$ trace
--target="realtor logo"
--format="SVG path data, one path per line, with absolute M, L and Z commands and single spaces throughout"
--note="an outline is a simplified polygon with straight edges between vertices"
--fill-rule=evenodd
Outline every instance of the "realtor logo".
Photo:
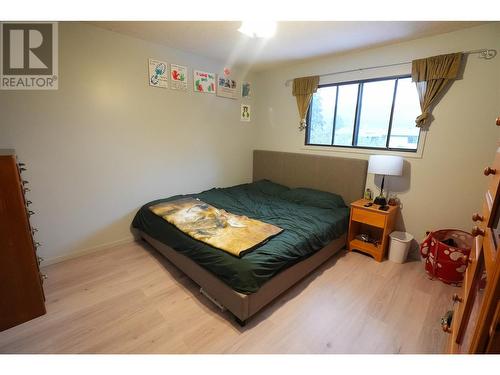
M 0 89 L 5 90 L 49 90 L 58 89 L 58 23 L 25 23 L 3 22 L 0 26 L 1 55 L 0 60 Z

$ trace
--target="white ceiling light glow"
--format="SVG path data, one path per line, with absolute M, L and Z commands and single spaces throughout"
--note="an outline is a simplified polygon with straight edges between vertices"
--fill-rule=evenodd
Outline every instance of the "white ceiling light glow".
M 274 36 L 276 32 L 277 23 L 273 21 L 242 21 L 241 26 L 238 31 L 252 38 L 270 38 Z

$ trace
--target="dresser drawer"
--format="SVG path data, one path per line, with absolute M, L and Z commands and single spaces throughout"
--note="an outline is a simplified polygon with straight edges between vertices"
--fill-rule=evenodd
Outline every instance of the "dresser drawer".
M 46 312 L 44 302 L 42 283 L 40 279 L 38 266 L 34 249 L 34 245 L 27 212 L 28 201 L 23 196 L 23 182 L 19 174 L 25 169 L 23 165 L 17 163 L 17 159 L 11 151 L 0 151 L 0 273 L 2 281 L 0 288 L 0 331 L 4 330 L 42 315 Z M 8 309 L 3 309 L 4 302 Z
M 384 228 L 385 222 L 385 216 L 366 210 L 354 208 L 352 214 L 352 221 L 360 222 L 363 223 L 382 228 Z

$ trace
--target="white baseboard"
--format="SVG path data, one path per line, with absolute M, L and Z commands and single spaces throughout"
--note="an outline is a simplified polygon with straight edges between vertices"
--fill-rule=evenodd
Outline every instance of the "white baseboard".
M 127 244 L 132 242 L 136 239 L 132 235 L 131 236 L 115 241 L 84 249 L 77 250 L 73 252 L 59 256 L 54 257 L 46 259 L 43 261 L 41 266 L 42 268 L 47 266 L 67 260 L 79 257 L 88 254 L 104 250 L 118 246 Z

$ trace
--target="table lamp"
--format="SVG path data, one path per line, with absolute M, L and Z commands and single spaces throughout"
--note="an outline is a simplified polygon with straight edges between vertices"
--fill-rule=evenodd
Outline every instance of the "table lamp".
M 386 155 L 371 155 L 369 159 L 368 172 L 369 173 L 381 175 L 383 176 L 381 186 L 380 195 L 374 199 L 374 203 L 383 206 L 387 205 L 387 202 L 383 192 L 385 176 L 402 176 L 403 168 L 403 158 L 398 156 Z

